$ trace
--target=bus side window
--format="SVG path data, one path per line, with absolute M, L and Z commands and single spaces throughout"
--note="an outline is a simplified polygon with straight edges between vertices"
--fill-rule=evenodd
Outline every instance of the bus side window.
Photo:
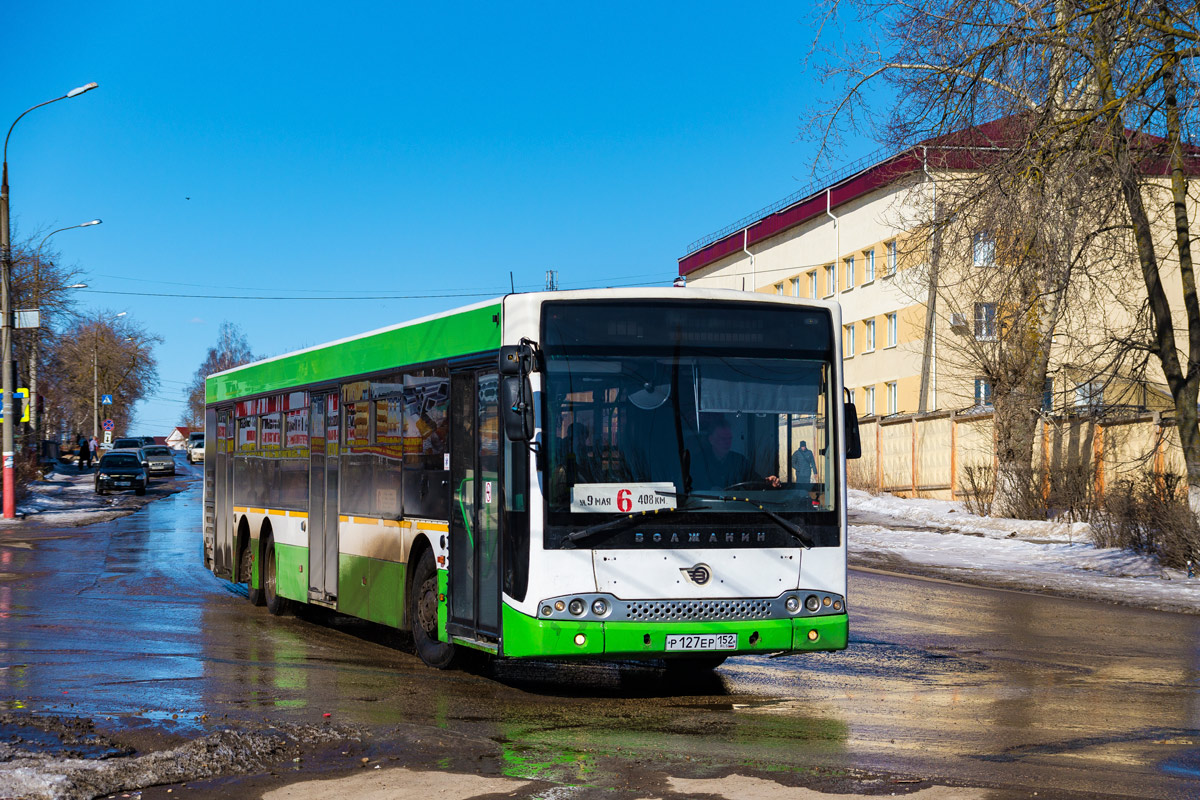
M 450 484 L 448 462 L 450 381 L 448 370 L 443 367 L 434 367 L 403 375 L 402 418 L 404 451 L 403 488 L 404 516 L 448 520 L 450 507 Z

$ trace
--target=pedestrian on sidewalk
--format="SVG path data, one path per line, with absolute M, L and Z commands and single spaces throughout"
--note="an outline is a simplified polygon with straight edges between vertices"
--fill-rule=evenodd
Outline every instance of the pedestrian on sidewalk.
M 97 466 L 100 459 L 100 445 L 98 440 L 94 435 L 90 441 L 90 447 L 93 460 L 97 463 Z
M 79 433 L 77 440 L 77 465 L 78 471 L 82 472 L 85 466 L 90 466 L 91 455 L 90 452 L 90 445 L 86 437 Z
M 812 482 L 814 474 L 817 472 L 815 458 L 812 452 L 806 447 L 806 441 L 800 441 L 798 450 L 793 453 L 791 461 L 796 474 L 796 481 L 799 483 L 808 483 Z

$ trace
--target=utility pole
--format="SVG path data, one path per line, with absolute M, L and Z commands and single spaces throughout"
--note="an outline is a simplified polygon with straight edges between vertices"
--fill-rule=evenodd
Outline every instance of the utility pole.
M 20 120 L 31 111 L 54 102 L 78 96 L 97 87 L 97 83 L 93 82 L 73 89 L 64 95 L 31 107 L 16 118 L 6 133 L 3 151 L 3 175 L 0 187 L 0 299 L 0 347 L 2 351 L 2 385 L 3 397 L 2 405 L 3 417 L 2 443 L 3 451 L 3 517 L 9 519 L 15 518 L 14 433 L 15 420 L 13 412 L 14 370 L 12 347 L 13 313 L 11 298 L 11 276 L 12 270 L 7 146 L 13 129 Z

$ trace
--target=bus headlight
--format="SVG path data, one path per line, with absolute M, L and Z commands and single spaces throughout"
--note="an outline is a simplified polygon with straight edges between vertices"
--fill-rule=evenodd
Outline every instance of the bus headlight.
M 810 612 L 815 612 L 819 610 L 820 606 L 820 599 L 815 595 L 809 595 L 805 601 L 805 607 Z
M 592 604 L 592 613 L 597 616 L 604 616 L 608 611 L 608 603 L 603 599 L 596 599 Z
M 568 606 L 568 610 L 572 615 L 579 616 L 584 613 L 585 605 L 582 599 L 576 598 L 571 600 Z
M 794 596 L 788 596 L 785 602 L 786 608 L 790 613 L 796 613 L 800 607 L 800 601 L 798 597 Z

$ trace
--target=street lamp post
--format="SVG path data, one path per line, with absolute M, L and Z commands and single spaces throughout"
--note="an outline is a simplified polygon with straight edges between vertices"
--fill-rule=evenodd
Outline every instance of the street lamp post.
M 2 409 L 3 413 L 2 451 L 3 457 L 3 517 L 9 519 L 15 518 L 14 442 L 12 333 L 13 321 L 11 301 L 11 276 L 12 270 L 7 147 L 12 131 L 20 120 L 31 111 L 54 102 L 78 96 L 97 87 L 97 83 L 93 82 L 71 90 L 64 95 L 31 107 L 16 118 L 6 134 L 3 152 L 3 173 L 0 185 L 0 318 L 0 349 L 3 355 L 2 362 L 3 375 L 0 383 L 3 393 Z
M 31 343 L 29 397 L 30 409 L 30 426 L 32 430 L 34 446 L 40 459 L 41 451 L 41 417 L 37 406 L 41 327 L 40 314 L 41 306 L 40 261 L 42 250 L 47 240 L 56 234 L 68 230 L 101 224 L 103 220 L 95 219 L 90 221 L 52 231 L 41 240 L 35 253 L 35 263 L 33 287 L 34 293 L 34 307 L 39 313 L 38 327 L 34 331 L 33 338 Z M 79 283 L 64 287 L 72 289 L 87 288 L 87 284 Z

